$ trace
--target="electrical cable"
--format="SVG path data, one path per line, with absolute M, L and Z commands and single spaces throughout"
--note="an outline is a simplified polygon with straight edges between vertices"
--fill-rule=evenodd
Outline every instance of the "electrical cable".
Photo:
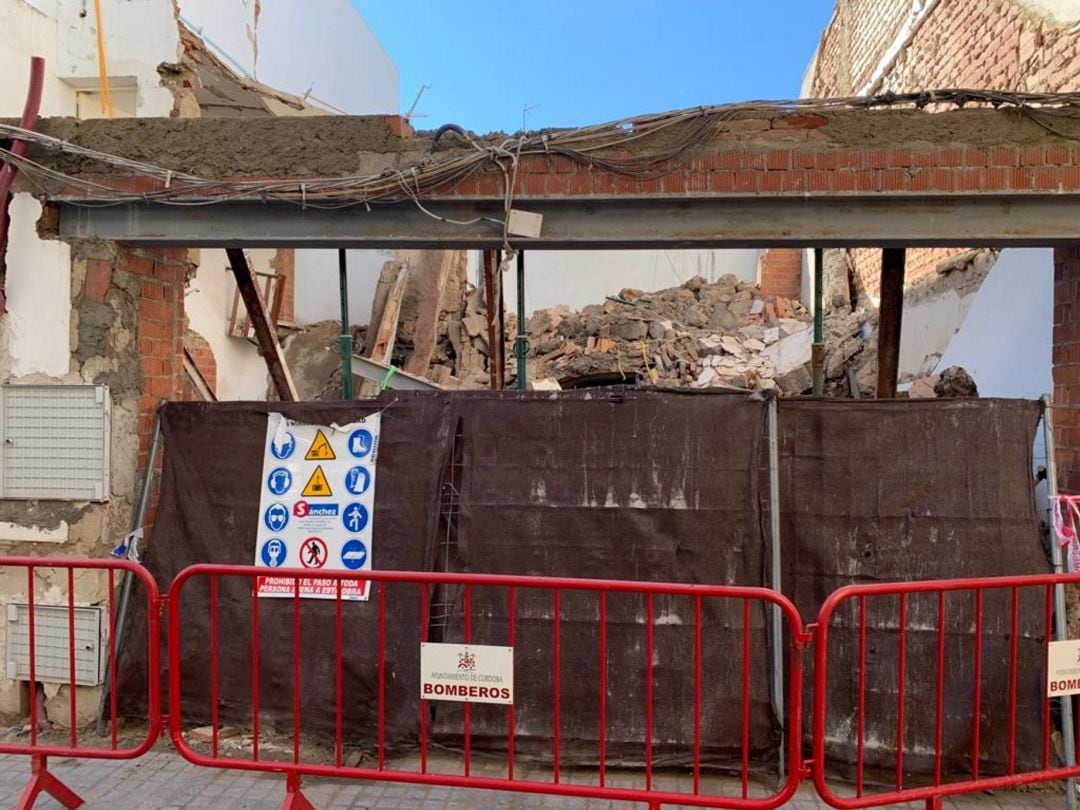
M 888 93 L 881 96 L 741 102 L 645 115 L 574 129 L 522 134 L 512 139 L 475 138 L 455 125 L 446 125 L 438 131 L 463 134 L 467 148 L 426 154 L 415 165 L 368 174 L 292 179 L 270 178 L 239 180 L 209 178 L 99 151 L 12 125 L 0 124 L 0 139 L 24 141 L 48 153 L 57 153 L 110 168 L 112 185 L 62 171 L 0 147 L 0 161 L 18 169 L 21 176 L 46 196 L 73 205 L 92 207 L 140 203 L 182 206 L 203 206 L 242 201 L 291 203 L 307 208 L 332 209 L 411 200 L 424 214 L 440 221 L 464 226 L 487 220 L 502 227 L 503 247 L 509 252 L 509 221 L 521 159 L 528 156 L 559 157 L 621 176 L 647 180 L 660 178 L 671 171 L 666 165 L 709 141 L 718 126 L 735 119 L 800 111 L 809 113 L 848 109 L 874 109 L 904 106 L 916 108 L 979 105 L 1011 108 L 1059 137 L 1076 139 L 1048 123 L 1048 118 L 1080 118 L 1080 93 L 1050 94 L 952 89 L 943 89 L 902 94 Z M 494 167 L 503 175 L 504 218 L 480 217 L 468 220 L 452 220 L 439 215 L 420 202 L 451 193 L 467 178 Z M 629 147 L 650 138 L 658 141 L 655 149 L 632 152 Z M 149 186 L 144 192 L 128 189 L 140 185 Z

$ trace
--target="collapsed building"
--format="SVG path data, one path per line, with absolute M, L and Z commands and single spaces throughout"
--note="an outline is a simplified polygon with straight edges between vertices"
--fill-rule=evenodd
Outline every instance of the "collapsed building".
M 723 568 L 704 568 L 719 577 L 761 585 L 766 558 L 745 525 L 763 525 L 759 468 L 766 391 L 785 396 L 784 475 L 790 491 L 781 520 L 802 567 L 791 571 L 807 604 L 823 596 L 813 578 L 931 575 L 929 558 L 896 554 L 887 537 L 937 538 L 926 504 L 902 485 L 919 476 L 909 467 L 881 470 L 895 485 L 859 491 L 886 512 L 847 532 L 834 531 L 851 503 L 833 503 L 820 515 L 815 485 L 834 468 L 806 472 L 806 453 L 852 470 L 836 453 L 853 435 L 868 462 L 885 454 L 866 412 L 826 419 L 825 413 L 851 404 L 799 400 L 808 390 L 835 396 L 887 398 L 907 383 L 910 396 L 971 394 L 936 332 L 916 348 L 904 380 L 904 342 L 945 306 L 973 311 L 982 283 L 1008 265 L 1008 252 L 1051 246 L 1058 266 L 1055 361 L 1066 372 L 1071 357 L 1078 181 L 1077 121 L 1073 97 L 943 92 L 928 100 L 915 91 L 861 101 L 733 105 L 652 116 L 570 132 L 436 139 L 397 116 L 309 117 L 310 99 L 235 79 L 192 30 L 177 26 L 180 61 L 159 72 L 175 118 L 99 121 L 46 118 L 32 127 L 2 129 L 7 161 L 18 170 L 7 264 L 6 381 L 57 389 L 78 384 L 110 388 L 109 435 L 95 434 L 111 455 L 99 490 L 59 496 L 39 481 L 60 473 L 32 456 L 36 483 L 2 504 L 5 552 L 38 554 L 46 542 L 70 554 L 102 555 L 130 530 L 155 522 L 153 510 L 130 520 L 154 465 L 155 417 L 163 401 L 257 398 L 258 406 L 166 408 L 169 429 L 190 431 L 175 458 L 198 460 L 210 445 L 225 448 L 218 476 L 233 488 L 224 502 L 171 484 L 165 532 L 197 523 L 205 529 L 151 553 L 161 576 L 205 551 L 197 536 L 236 539 L 227 553 L 247 562 L 252 507 L 244 474 L 255 468 L 253 430 L 271 408 L 329 423 L 359 410 L 397 408 L 414 437 L 387 452 L 395 492 L 414 494 L 421 478 L 440 511 L 403 498 L 384 507 L 400 537 L 421 536 L 455 566 L 533 566 L 551 558 L 551 545 L 531 544 L 528 560 L 506 555 L 500 508 L 562 515 L 536 529 L 549 539 L 571 537 L 577 525 L 611 525 L 640 542 L 622 574 L 639 577 L 643 560 L 684 551 L 670 525 L 711 520 L 700 499 L 730 490 L 752 507 L 725 506 Z M 503 296 L 518 256 L 524 279 L 534 257 L 573 248 L 641 250 L 660 245 L 760 250 L 755 278 L 719 272 L 651 290 L 614 286 L 606 299 L 512 315 Z M 979 463 L 979 492 L 1008 490 L 1010 498 L 975 516 L 980 544 L 1005 544 L 1012 531 L 1032 541 L 1035 521 L 1023 512 L 1035 408 L 947 402 L 949 415 L 993 418 L 1003 455 Z M 368 324 L 362 328 L 347 317 L 300 325 L 287 314 L 302 296 L 305 250 L 336 260 L 346 250 L 371 250 Z M 574 388 L 630 384 L 649 390 L 610 392 L 604 407 L 626 402 L 662 421 L 669 388 L 700 391 L 678 410 L 680 431 L 651 429 L 641 447 L 638 422 L 628 416 L 605 445 L 588 393 L 511 399 L 463 392 L 488 388 Z M 590 472 L 628 466 L 617 483 L 556 491 L 545 437 L 558 434 L 563 452 L 587 446 Z M 729 480 L 685 478 L 724 448 L 695 438 L 692 429 L 722 412 L 749 463 Z M 920 452 L 978 444 L 972 425 L 960 438 L 914 409 L 890 423 L 890 447 L 918 431 Z M 337 399 L 350 388 L 364 395 L 406 378 L 442 388 L 430 400 L 387 394 L 371 403 L 296 405 L 295 401 Z M 1031 569 L 1042 562 L 1033 542 L 1013 559 L 969 559 L 964 536 L 947 532 L 964 573 L 1003 573 L 1010 562 Z M 645 466 L 674 434 L 693 459 L 666 455 L 669 477 L 650 479 Z M 388 559 L 400 567 L 431 565 L 431 549 L 405 543 Z M 514 438 L 524 436 L 532 478 L 516 490 Z M 1072 475 L 1077 438 L 1065 409 L 1062 471 Z M 47 689 L 50 717 L 64 717 L 71 693 L 53 683 Z M 841 536 L 838 572 L 816 557 L 832 535 Z M 17 679 L 8 679 L 0 695 L 9 709 L 26 702 Z M 543 222 L 511 231 L 508 212 L 537 215 Z M 714 537 L 699 526 L 692 554 L 707 557 Z M 1057 397 L 1071 404 L 1074 380 L 1059 372 Z M 558 561 L 569 576 L 587 565 L 573 553 Z M 55 301 L 27 283 L 40 267 Z M 234 386 L 239 367 L 258 370 L 251 387 Z M 941 499 L 943 512 L 986 506 Z M 586 437 L 562 429 L 560 421 L 593 427 Z M 614 555 L 598 540 L 589 565 Z M 756 696 L 755 716 L 769 719 L 768 699 Z M 30 260 L 26 245 L 47 252 L 48 263 Z M 725 403 L 719 392 L 757 395 Z M 508 416 L 506 402 L 519 402 L 523 416 Z M 904 286 L 907 261 L 920 283 Z M 510 164 L 518 185 L 502 186 Z

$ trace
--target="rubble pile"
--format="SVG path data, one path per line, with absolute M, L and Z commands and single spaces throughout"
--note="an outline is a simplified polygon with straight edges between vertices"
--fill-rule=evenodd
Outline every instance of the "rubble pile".
M 680 286 L 650 293 L 630 289 L 576 312 L 563 307 L 537 311 L 526 321 L 530 380 L 556 380 L 564 387 L 622 381 L 676 387 L 758 390 L 774 389 L 785 395 L 798 395 L 812 388 L 811 353 L 813 333 L 811 316 L 799 301 L 762 296 L 756 284 L 738 281 L 734 275 L 725 275 L 713 284 L 698 276 Z M 847 388 L 846 369 L 851 364 L 864 365 L 871 331 L 856 312 L 826 317 L 826 374 L 836 388 Z

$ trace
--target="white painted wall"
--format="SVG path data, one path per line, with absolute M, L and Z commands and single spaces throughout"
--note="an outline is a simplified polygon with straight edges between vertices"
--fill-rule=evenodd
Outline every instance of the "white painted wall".
M 251 341 L 228 335 L 228 319 L 234 297 L 235 283 L 228 269 L 229 263 L 224 250 L 200 250 L 199 266 L 185 293 L 185 307 L 189 328 L 200 334 L 210 345 L 216 361 L 216 393 L 219 400 L 266 400 L 268 386 L 267 366 Z M 274 250 L 248 250 L 247 254 L 254 268 L 266 271 Z
M 340 320 L 339 262 L 337 250 L 296 250 L 296 279 L 294 301 L 294 316 L 297 323 L 304 325 L 326 320 Z M 351 325 L 368 325 L 375 290 L 383 264 L 393 258 L 393 250 L 348 250 L 347 254 L 348 270 L 349 312 Z
M 0 343 L 5 349 L 8 373 L 14 378 L 35 374 L 59 377 L 68 373 L 70 365 L 71 294 L 71 273 L 70 250 L 66 242 L 38 240 L 35 227 L 42 210 L 40 204 L 32 195 L 22 193 L 14 195 L 10 208 L 11 220 L 7 256 L 6 292 L 8 312 L 0 321 Z
M 171 3 L 163 0 L 101 0 L 102 21 L 109 79 L 134 81 L 137 89 L 137 115 L 168 117 L 173 107 L 173 97 L 169 90 L 161 86 L 157 66 L 164 62 L 178 62 L 180 54 L 179 34 Z M 81 87 L 97 87 L 99 75 L 97 44 L 97 21 L 91 0 L 57 0 L 57 36 L 56 59 L 51 68 L 59 77 Z
M 740 281 L 755 282 L 759 250 L 694 250 L 556 251 L 538 250 L 526 253 L 526 312 L 530 314 L 536 310 L 565 304 L 574 309 L 604 302 L 606 296 L 613 295 L 626 288 L 654 291 L 680 285 L 698 274 L 711 283 L 728 273 L 734 274 Z M 504 295 L 508 311 L 516 311 L 517 282 L 516 265 L 510 268 L 504 280 Z M 482 278 L 479 252 L 471 251 L 468 256 L 469 280 L 476 285 Z
M 199 33 L 220 59 L 266 85 L 300 96 L 310 91 L 312 95 L 349 114 L 396 114 L 399 107 L 399 71 L 349 0 L 260 0 L 179 0 L 181 15 L 190 28 Z
M 976 297 L 977 291 L 961 295 L 953 290 L 947 290 L 939 295 L 904 306 L 899 363 L 899 376 L 901 380 L 932 373 L 937 359 L 944 353 L 963 323 L 968 311 Z
M 46 13 L 55 10 L 57 0 L 35 0 L 35 5 L 31 5 L 24 0 L 3 0 L 0 4 L 0 74 L 0 117 L 17 117 L 21 115 L 29 78 L 29 60 L 32 55 L 42 56 L 46 61 L 46 75 L 42 103 L 42 115 L 73 115 L 75 104 L 74 90 L 58 79 L 52 67 L 57 62 L 57 22 L 54 14 Z
M 1003 251 L 976 294 L 965 319 L 938 364 L 939 371 L 954 365 L 962 366 L 974 378 L 981 396 L 1036 399 L 1052 390 L 1053 268 L 1053 249 L 1008 249 Z

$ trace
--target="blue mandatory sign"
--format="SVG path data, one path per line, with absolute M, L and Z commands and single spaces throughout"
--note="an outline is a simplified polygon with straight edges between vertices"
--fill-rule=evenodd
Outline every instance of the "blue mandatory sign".
M 343 565 L 348 569 L 353 570 L 357 570 L 363 567 L 368 558 L 368 553 L 366 545 L 360 539 L 351 539 L 344 543 L 341 550 L 341 560 Z
M 279 538 L 271 538 L 264 543 L 260 552 L 260 556 L 264 565 L 274 568 L 279 567 L 284 563 L 287 553 L 287 549 L 283 540 Z
M 372 433 L 369 430 L 361 428 L 354 431 L 350 434 L 348 442 L 348 450 L 355 458 L 365 458 L 372 450 L 374 441 Z
M 368 512 L 365 506 L 359 503 L 351 503 L 343 509 L 342 520 L 343 524 L 348 531 L 352 533 L 358 533 L 364 530 L 368 522 Z
M 279 443 L 275 439 L 271 441 L 270 449 L 272 454 L 276 459 L 281 460 L 288 459 L 292 455 L 296 448 L 296 440 L 292 433 L 286 433 L 283 441 Z
M 349 493 L 356 495 L 361 495 L 365 493 L 370 486 L 371 480 L 371 474 L 365 467 L 357 466 L 349 469 L 345 477 L 345 486 Z
M 279 532 L 285 529 L 288 525 L 290 516 L 287 506 L 281 503 L 272 503 L 266 510 L 264 514 L 264 524 L 270 531 Z
M 277 496 L 283 495 L 290 489 L 292 482 L 292 474 L 286 467 L 277 467 L 270 472 L 267 479 L 267 486 L 270 492 Z

